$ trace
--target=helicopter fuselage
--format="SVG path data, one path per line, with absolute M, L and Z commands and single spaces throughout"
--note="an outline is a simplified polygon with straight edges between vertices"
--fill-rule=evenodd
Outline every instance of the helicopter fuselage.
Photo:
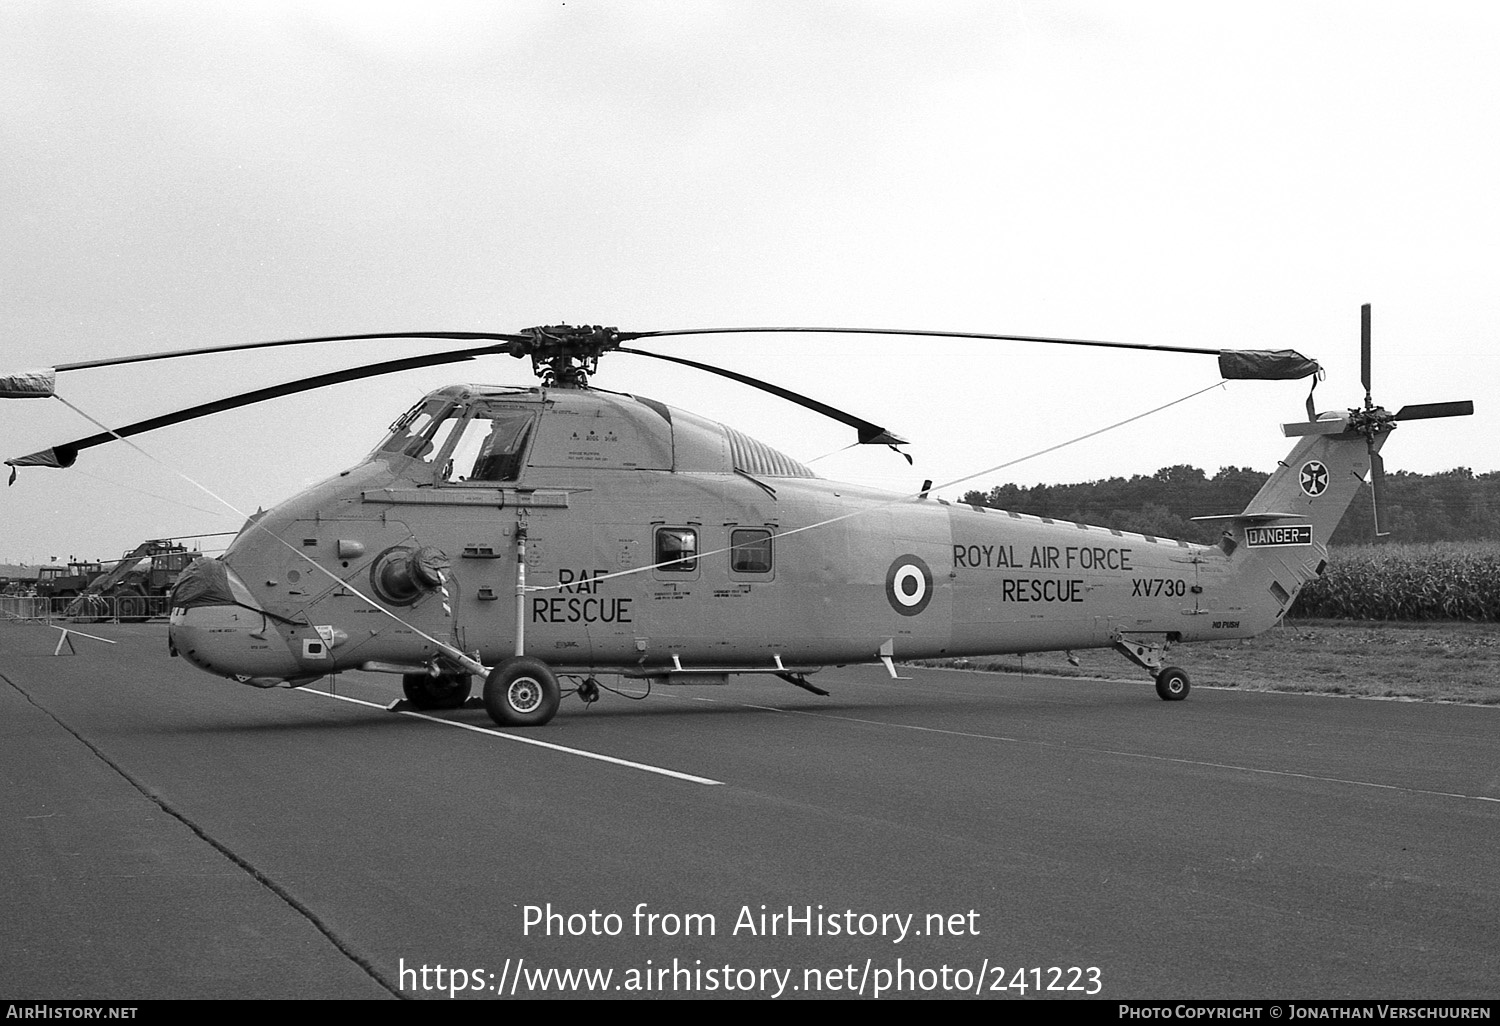
M 1278 475 L 1245 517 L 1227 518 L 1225 542 L 1206 546 L 832 482 L 733 428 L 645 399 L 588 389 L 456 386 L 433 393 L 410 411 L 366 461 L 251 519 L 215 566 L 191 572 L 173 602 L 172 648 L 207 671 L 265 686 L 360 668 L 403 673 L 454 671 L 456 658 L 487 666 L 524 652 L 562 673 L 608 672 L 678 683 L 720 683 L 730 672 L 802 674 L 826 665 L 1114 646 L 1133 659 L 1177 642 L 1250 637 L 1276 623 L 1301 585 L 1320 571 L 1328 537 L 1359 482 L 1343 474 L 1319 515 Z M 1329 450 L 1338 440 L 1321 435 L 1300 444 Z M 1364 439 L 1339 450 L 1357 463 Z M 201 588 L 209 568 L 222 579 Z

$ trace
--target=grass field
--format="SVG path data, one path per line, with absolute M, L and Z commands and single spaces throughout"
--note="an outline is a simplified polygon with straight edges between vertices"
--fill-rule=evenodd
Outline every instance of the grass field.
M 1411 623 L 1328 620 L 1289 620 L 1259 637 L 1243 641 L 1210 642 L 1178 646 L 1170 651 L 1166 662 L 1186 669 L 1196 686 L 1299 692 L 1376 698 L 1500 705 L 1500 623 L 1426 622 Z M 965 668 L 1097 678 L 1148 680 L 1146 673 L 1108 649 L 1076 652 L 1080 666 L 1073 667 L 1061 652 L 945 662 Z

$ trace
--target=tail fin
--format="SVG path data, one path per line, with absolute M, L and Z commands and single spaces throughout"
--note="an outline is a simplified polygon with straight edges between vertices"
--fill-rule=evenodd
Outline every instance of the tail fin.
M 1365 432 L 1350 427 L 1347 415 L 1323 414 L 1323 420 L 1288 426 L 1288 433 L 1304 434 L 1241 514 L 1194 518 L 1198 520 L 1223 522 L 1236 545 L 1260 546 L 1313 545 L 1326 552 L 1327 544 L 1371 470 L 1371 457 L 1377 453 L 1389 433 L 1389 427 L 1367 439 Z
M 1327 416 L 1314 424 L 1328 428 L 1301 438 L 1288 456 L 1284 459 L 1237 520 L 1304 525 L 1309 542 L 1324 550 L 1371 470 L 1371 460 L 1389 435 L 1389 429 L 1377 432 L 1368 441 L 1365 432 L 1350 428 L 1345 416 Z
M 1222 522 L 1226 529 L 1220 545 L 1232 574 L 1221 600 L 1238 618 L 1217 622 L 1236 636 L 1252 636 L 1272 626 L 1283 616 L 1304 584 L 1321 574 L 1326 566 L 1328 542 L 1356 496 L 1370 468 L 1371 459 L 1390 432 L 1388 426 L 1367 437 L 1366 431 L 1350 427 L 1348 416 L 1324 415 L 1325 419 L 1288 426 L 1288 433 L 1304 434 L 1241 514 L 1196 519 Z

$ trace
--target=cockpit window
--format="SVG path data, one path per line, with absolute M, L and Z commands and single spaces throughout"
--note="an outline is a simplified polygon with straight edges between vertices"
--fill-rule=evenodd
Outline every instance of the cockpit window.
M 515 481 L 520 475 L 535 416 L 532 410 L 497 408 L 479 408 L 467 423 L 461 436 L 453 447 L 444 467 L 443 479 L 448 482 L 500 482 Z
M 401 454 L 430 461 L 446 441 L 447 435 L 458 422 L 460 418 L 450 415 L 454 403 L 445 399 L 427 399 L 413 407 L 393 424 L 388 435 L 372 455 Z

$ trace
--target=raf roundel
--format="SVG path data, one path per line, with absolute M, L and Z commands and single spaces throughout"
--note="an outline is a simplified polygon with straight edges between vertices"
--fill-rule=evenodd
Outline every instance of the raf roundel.
M 898 613 L 905 616 L 919 615 L 927 606 L 931 599 L 933 590 L 932 574 L 927 564 L 918 556 L 907 554 L 899 557 L 891 564 L 886 576 L 886 596 L 892 608 Z
M 1312 497 L 1317 497 L 1325 491 L 1329 483 L 1329 472 L 1324 464 L 1316 460 L 1310 460 L 1301 467 L 1299 474 L 1299 484 L 1304 493 Z

